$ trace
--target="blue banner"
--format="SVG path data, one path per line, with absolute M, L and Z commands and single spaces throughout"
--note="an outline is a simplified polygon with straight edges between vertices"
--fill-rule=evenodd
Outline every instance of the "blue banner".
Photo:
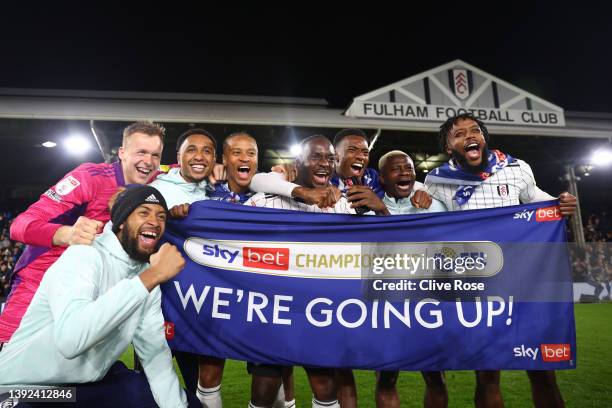
M 164 239 L 182 249 L 187 265 L 179 275 L 162 286 L 166 336 L 172 349 L 260 363 L 383 370 L 421 370 L 568 369 L 576 367 L 576 346 L 570 266 L 565 245 L 566 227 L 555 201 L 485 210 L 385 217 L 306 213 L 256 208 L 213 201 L 192 203 L 187 219 L 169 222 Z

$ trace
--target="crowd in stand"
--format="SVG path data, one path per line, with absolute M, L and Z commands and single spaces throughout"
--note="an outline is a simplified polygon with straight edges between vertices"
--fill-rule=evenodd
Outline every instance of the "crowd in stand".
M 22 243 L 17 242 L 10 240 L 9 235 L 10 224 L 11 224 L 14 215 L 9 211 L 0 210 L 0 300 L 4 299 L 9 294 L 9 277 L 18 259 L 22 252 L 24 247 Z
M 612 225 L 609 214 L 605 210 L 599 214 L 591 213 L 586 219 L 584 228 L 585 240 L 588 242 L 612 242 Z
M 607 297 L 612 300 L 611 292 L 612 270 L 612 244 L 612 225 L 607 212 L 604 211 L 598 214 L 593 212 L 584 218 L 584 232 L 586 244 L 584 248 L 574 247 L 571 248 L 571 255 L 573 275 L 574 282 L 586 282 L 595 288 L 595 295 L 598 299 L 603 290 L 607 288 Z

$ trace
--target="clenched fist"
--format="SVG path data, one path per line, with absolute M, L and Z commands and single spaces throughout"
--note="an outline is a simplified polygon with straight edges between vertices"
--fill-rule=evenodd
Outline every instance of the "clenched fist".
M 292 196 L 300 199 L 306 203 L 311 205 L 315 204 L 320 208 L 334 207 L 336 203 L 341 197 L 341 192 L 337 187 L 333 186 L 314 188 L 306 188 L 301 186 L 295 188 L 292 192 Z
M 358 185 L 352 185 L 347 191 L 347 199 L 351 204 L 351 208 L 363 207 L 367 207 L 378 215 L 390 215 L 389 211 L 384 203 L 368 186 Z
M 159 270 L 161 279 L 160 284 L 170 279 L 179 273 L 185 265 L 185 261 L 178 249 L 175 246 L 168 243 L 164 243 L 157 252 L 150 256 L 150 264 L 152 268 Z
M 421 190 L 416 190 L 414 194 L 411 199 L 412 205 L 416 208 L 427 209 L 431 206 L 432 202 L 432 197 L 428 192 Z
M 80 244 L 85 245 L 91 245 L 97 233 L 102 233 L 103 223 L 97 220 L 90 219 L 81 215 L 73 226 L 62 226 L 56 231 L 53 237 L 53 245 L 63 246 Z
M 183 218 L 187 217 L 189 210 L 189 204 L 185 203 L 186 204 L 180 204 L 175 206 L 170 209 L 170 214 L 172 218 Z
M 169 280 L 178 274 L 185 267 L 185 261 L 178 249 L 174 246 L 168 243 L 164 243 L 159 249 L 159 250 L 150 257 L 150 268 L 144 271 L 140 276 L 141 279 L 146 288 L 150 291 L 158 285 Z
M 213 170 L 209 176 L 208 179 L 211 185 L 213 185 L 221 181 L 225 181 L 227 178 L 226 170 L 224 165 L 223 164 L 215 163 L 213 169 Z

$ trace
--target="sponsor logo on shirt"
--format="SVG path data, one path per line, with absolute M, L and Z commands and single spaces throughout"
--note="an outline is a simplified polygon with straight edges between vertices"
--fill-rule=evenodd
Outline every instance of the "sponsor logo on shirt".
M 55 187 L 55 192 L 61 196 L 67 195 L 80 185 L 80 182 L 76 178 L 71 175 L 69 175 L 59 182 Z

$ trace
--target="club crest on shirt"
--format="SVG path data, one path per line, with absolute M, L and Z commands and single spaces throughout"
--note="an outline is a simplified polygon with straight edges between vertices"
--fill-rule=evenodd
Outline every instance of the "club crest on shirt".
M 507 184 L 501 184 L 503 185 L 498 185 L 497 188 L 498 195 L 503 198 L 505 198 L 509 197 L 509 185 Z
M 68 194 L 81 184 L 77 179 L 70 175 L 59 182 L 55 187 L 55 192 L 61 196 L 63 196 Z

